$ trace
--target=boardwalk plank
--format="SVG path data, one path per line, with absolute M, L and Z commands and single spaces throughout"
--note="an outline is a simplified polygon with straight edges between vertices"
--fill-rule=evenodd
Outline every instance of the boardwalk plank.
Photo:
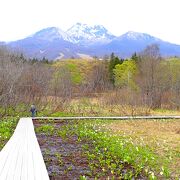
M 143 120 L 160 119 L 180 119 L 180 116 L 167 115 L 165 116 L 161 115 L 157 116 L 158 115 L 153 115 L 151 116 L 113 116 L 115 117 L 111 116 L 105 117 L 100 116 L 92 117 L 94 116 L 88 117 L 86 116 L 82 117 L 84 116 L 78 117 L 34 117 L 33 120 L 94 120 L 98 119 L 105 120 Z
M 20 140 L 19 134 L 16 132 L 21 132 L 17 129 L 19 128 L 16 128 L 17 130 L 8 142 L 2 151 L 1 150 L 0 157 L 0 179 L 7 179 L 8 173 L 11 167 L 11 169 L 13 169 L 11 173 L 14 174 L 15 168 L 14 164 L 17 162 L 18 156 L 18 151 L 21 145 Z
M 31 118 L 21 118 L 12 137 L 11 138 L 7 143 L 0 153 L 0 180 L 47 180 L 49 179 L 48 175 L 43 158 L 41 153 L 40 148 L 35 135 L 33 123 Z

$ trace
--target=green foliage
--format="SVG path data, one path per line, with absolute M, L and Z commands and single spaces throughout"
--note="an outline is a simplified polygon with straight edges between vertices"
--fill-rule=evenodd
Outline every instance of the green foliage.
M 109 75 L 110 79 L 113 83 L 114 85 L 114 75 L 113 71 L 116 65 L 118 64 L 122 64 L 123 61 L 119 59 L 119 58 L 114 55 L 114 53 L 112 53 L 110 57 L 109 68 Z
M 77 85 L 81 83 L 82 83 L 83 79 L 83 78 L 76 64 L 69 63 L 66 65 L 69 70 L 71 74 L 71 80 L 73 84 Z
M 67 139 L 71 136 L 73 135 L 73 130 L 71 126 L 69 125 L 64 125 L 60 127 L 62 128 L 56 131 L 57 136 L 61 137 L 63 139 Z
M 59 166 L 63 166 L 64 165 L 62 157 L 60 153 L 57 153 L 55 154 L 58 160 L 58 162 Z
M 163 174 L 161 168 L 160 170 L 161 164 L 158 155 L 153 152 L 150 147 L 134 144 L 131 139 L 121 136 L 113 135 L 109 132 L 104 129 L 105 123 L 98 120 L 93 122 L 91 121 L 80 122 L 72 127 L 73 131 L 77 134 L 79 141 L 87 142 L 91 142 L 91 146 L 89 146 L 89 143 L 83 145 L 84 152 L 88 159 L 90 167 L 93 173 L 98 173 L 95 177 L 101 177 L 102 174 L 106 175 L 105 174 L 110 172 L 112 176 L 119 177 L 123 179 L 128 179 L 137 178 L 141 174 L 145 175 L 151 179 L 157 179 L 156 176 L 158 176 L 161 171 L 161 177 L 169 178 L 169 172 L 167 168 L 163 168 Z M 126 171 L 126 173 L 122 173 L 125 167 Z M 103 171 L 99 172 L 99 167 Z M 131 168 L 126 169 L 127 166 Z
M 118 87 L 129 87 L 133 89 L 137 89 L 137 86 L 134 80 L 134 78 L 137 72 L 137 67 L 135 61 L 131 60 L 127 60 L 122 63 L 123 64 L 118 64 L 116 65 L 114 70 L 113 70 L 115 81 L 115 86 Z
M 80 178 L 78 179 L 82 180 L 86 180 L 88 179 L 84 176 L 80 176 Z
M 70 78 L 71 83 L 74 85 L 78 85 L 82 83 L 84 79 L 83 75 L 80 70 L 80 69 L 77 64 L 70 61 L 65 62 L 67 63 L 62 63 L 61 65 L 57 67 L 57 71 L 54 73 L 54 77 L 52 83 L 52 84 L 56 84 L 60 82 L 57 81 L 60 80 L 64 78 L 67 79 L 65 78 Z M 65 77 L 68 75 L 70 77 Z
M 138 57 L 136 53 L 136 51 L 131 57 L 131 59 L 137 63 L 138 59 Z
M 15 129 L 16 125 L 18 121 L 18 119 L 16 118 L 11 118 L 7 119 L 4 119 L 0 121 L 0 151 L 1 149 L 10 138 L 12 135 Z
M 2 107 L 1 105 L 0 110 L 0 118 L 5 112 L 5 116 L 14 117 L 23 117 L 31 115 L 29 114 L 29 110 L 27 110 L 27 105 L 20 103 L 22 104 L 15 105 L 17 106 L 10 105 L 7 107 Z
M 53 133 L 54 131 L 54 126 L 53 126 L 49 124 L 45 124 L 47 125 L 43 125 L 41 126 L 36 128 L 36 132 L 38 133 L 42 133 L 49 134 L 49 135 Z

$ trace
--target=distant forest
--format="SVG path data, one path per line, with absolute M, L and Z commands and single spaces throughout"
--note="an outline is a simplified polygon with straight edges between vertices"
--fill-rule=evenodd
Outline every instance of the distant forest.
M 158 108 L 175 109 L 180 109 L 180 60 L 177 58 L 170 58 L 168 59 L 162 58 L 158 46 L 154 44 L 149 46 L 148 46 L 139 54 L 134 53 L 130 59 L 122 59 L 118 57 L 113 53 L 102 60 L 90 60 L 74 59 L 54 61 L 49 61 L 45 57 L 41 60 L 25 58 L 22 54 L 13 53 L 7 49 L 2 47 L 0 49 L 0 116 L 8 115 L 9 113 L 19 111 L 26 111 L 31 104 L 35 104 L 42 110 L 50 107 L 52 111 L 59 110 L 64 110 L 68 105 L 71 100 L 86 97 L 96 97 L 100 98 L 100 103 L 111 106 L 115 105 L 119 105 L 131 107 L 132 113 L 136 113 L 136 109 L 142 107 L 146 109 L 143 112 L 139 111 L 137 113 L 142 114 L 148 114 L 149 110 Z

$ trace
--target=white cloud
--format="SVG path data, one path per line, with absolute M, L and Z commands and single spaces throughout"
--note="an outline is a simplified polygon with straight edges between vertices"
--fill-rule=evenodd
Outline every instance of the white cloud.
M 179 0 L 0 0 L 0 20 L 1 24 L 0 33 L 0 40 L 12 40 L 21 38 L 31 34 L 40 29 L 50 26 L 57 26 L 65 30 L 77 22 L 80 22 L 90 24 L 102 24 L 115 35 L 120 35 L 130 30 L 148 33 L 168 41 L 180 44 L 180 38 L 179 34 L 180 30 L 179 17 Z

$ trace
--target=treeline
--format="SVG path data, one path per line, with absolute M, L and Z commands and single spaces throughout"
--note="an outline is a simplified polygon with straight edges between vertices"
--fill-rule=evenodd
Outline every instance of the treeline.
M 180 105 L 180 60 L 176 59 L 172 60 L 164 59 L 161 57 L 159 47 L 156 45 L 150 45 L 143 51 L 137 55 L 136 53 L 132 55 L 131 59 L 126 59 L 128 60 L 121 61 L 111 70 L 112 74 L 113 80 L 114 85 L 119 91 L 122 101 L 124 100 L 126 104 L 141 106 L 145 106 L 150 109 L 161 108 L 171 108 L 179 109 Z M 120 94 L 124 92 L 124 95 Z M 111 65 L 111 59 L 110 62 Z
M 174 108 L 179 109 L 180 105 L 180 60 L 166 60 L 161 57 L 159 49 L 157 45 L 151 45 L 139 54 L 134 53 L 130 59 L 121 59 L 112 53 L 111 56 L 101 61 L 89 61 L 87 65 L 72 63 L 50 62 L 44 58 L 40 61 L 36 59 L 27 59 L 21 54 L 19 55 L 11 52 L 4 48 L 0 48 L 0 117 L 9 114 L 9 111 L 27 111 L 31 103 L 38 105 L 41 110 L 47 107 L 50 107 L 54 110 L 62 110 L 69 101 L 75 97 L 94 96 L 101 96 L 101 102 L 108 105 L 115 105 L 119 104 L 133 107 L 146 107 L 146 109 L 163 108 Z
M 38 104 L 44 100 L 48 96 L 49 90 L 49 82 L 51 78 L 51 71 L 45 63 L 39 62 L 35 62 L 31 60 L 26 59 L 22 54 L 16 54 L 11 52 L 7 49 L 1 46 L 0 51 L 0 117 L 6 115 L 10 114 L 13 110 L 14 112 L 19 111 L 27 111 L 29 105 L 33 102 Z
M 158 45 L 154 44 L 146 47 L 143 51 L 138 54 L 134 53 L 130 59 L 121 59 L 112 53 L 109 59 L 107 62 L 108 72 L 104 71 L 104 75 L 109 77 L 109 83 L 113 86 L 110 86 L 113 92 L 109 98 L 111 103 L 128 105 L 134 107 L 136 106 L 141 107 L 145 107 L 150 110 L 151 109 L 160 108 L 179 109 L 180 105 L 180 59 L 176 58 L 172 59 L 166 59 L 161 57 L 160 52 Z M 100 65 L 103 66 L 103 64 Z

